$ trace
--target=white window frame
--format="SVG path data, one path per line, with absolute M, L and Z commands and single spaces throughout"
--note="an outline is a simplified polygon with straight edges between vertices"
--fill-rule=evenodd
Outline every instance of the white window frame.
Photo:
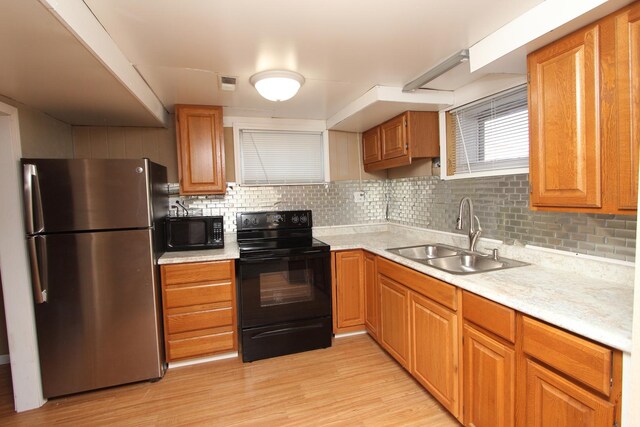
M 476 94 L 475 99 L 465 99 L 464 101 L 439 111 L 439 132 L 441 160 L 441 180 L 451 180 L 497 176 L 502 176 L 520 174 L 529 174 L 529 167 L 473 172 L 465 174 L 451 175 L 447 175 L 447 141 L 446 118 L 446 113 L 462 106 L 499 93 L 516 87 L 525 82 L 518 80 L 516 85 L 512 83 L 505 87 L 501 87 L 496 90 L 495 88 L 489 93 L 481 93 Z
M 224 127 L 233 127 L 234 151 L 234 159 L 236 179 L 236 185 L 251 187 L 268 186 L 316 185 L 324 185 L 330 181 L 329 147 L 328 132 L 326 128 L 326 122 L 321 120 L 278 119 L 267 118 L 233 117 L 224 117 Z M 246 184 L 242 183 L 242 166 L 240 136 L 241 130 L 293 131 L 310 132 L 318 132 L 322 133 L 323 145 L 323 181 L 315 183 L 257 184 Z

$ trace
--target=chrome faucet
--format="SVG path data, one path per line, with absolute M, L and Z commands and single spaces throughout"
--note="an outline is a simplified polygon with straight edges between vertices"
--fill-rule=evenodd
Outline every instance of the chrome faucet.
M 475 248 L 477 241 L 482 231 L 478 217 L 474 215 L 473 204 L 470 198 L 465 197 L 460 200 L 458 219 L 456 221 L 456 230 L 462 230 L 462 221 L 463 209 L 466 201 L 468 205 L 469 219 L 469 250 L 473 252 Z M 477 230 L 474 226 L 474 219 L 477 224 Z

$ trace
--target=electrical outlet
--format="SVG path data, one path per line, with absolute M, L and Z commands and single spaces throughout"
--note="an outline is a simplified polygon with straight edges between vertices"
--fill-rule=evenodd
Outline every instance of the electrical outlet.
M 361 203 L 365 202 L 366 197 L 365 196 L 365 192 L 363 191 L 357 191 L 353 193 L 354 197 L 354 201 L 357 203 Z

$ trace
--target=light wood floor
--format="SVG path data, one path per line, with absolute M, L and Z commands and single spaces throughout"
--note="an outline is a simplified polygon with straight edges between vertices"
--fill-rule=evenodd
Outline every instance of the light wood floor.
M 19 414 L 14 414 L 8 365 L 0 368 L 0 425 L 186 425 L 245 426 L 318 426 L 322 425 L 377 426 L 457 426 L 457 421 L 452 417 L 397 364 L 365 334 L 335 340 L 332 348 L 244 364 L 235 359 L 172 369 L 157 383 L 140 383 L 51 400 L 41 408 Z

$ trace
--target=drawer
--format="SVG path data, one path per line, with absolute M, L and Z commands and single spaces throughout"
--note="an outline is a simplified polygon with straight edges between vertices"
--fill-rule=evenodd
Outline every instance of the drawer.
M 380 273 L 415 291 L 455 311 L 457 308 L 456 287 L 424 274 L 379 257 L 377 266 L 379 275 Z
M 467 320 L 513 343 L 515 342 L 515 335 L 516 323 L 514 310 L 489 300 L 468 292 L 464 290 L 462 302 L 463 318 Z
M 232 332 L 226 332 L 224 333 L 207 335 L 175 340 L 168 340 L 168 356 L 169 360 L 175 360 L 192 357 L 209 355 L 217 353 L 231 351 L 235 350 L 234 339 L 235 334 Z
M 172 308 L 211 303 L 228 301 L 232 301 L 232 284 L 229 282 L 225 283 L 218 283 L 198 285 L 169 286 L 165 287 L 165 300 L 166 308 Z
M 162 265 L 162 279 L 163 285 L 168 285 L 194 283 L 203 283 L 224 280 L 231 281 L 234 274 L 234 265 L 233 261 L 218 261 L 214 262 L 190 263 Z
M 527 317 L 523 317 L 523 351 L 527 354 L 566 374 L 576 380 L 608 396 L 610 395 L 610 384 L 612 372 L 612 351 L 607 348 L 543 323 Z
M 233 311 L 231 307 L 226 308 L 222 308 L 167 315 L 167 333 L 172 334 L 184 332 L 229 325 L 233 325 Z

